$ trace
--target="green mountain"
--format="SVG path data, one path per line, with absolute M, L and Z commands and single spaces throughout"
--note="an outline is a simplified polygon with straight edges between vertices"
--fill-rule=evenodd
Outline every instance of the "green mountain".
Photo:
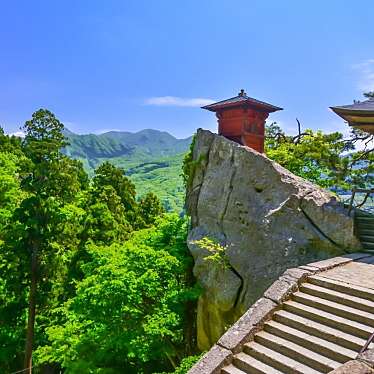
M 109 161 L 115 165 L 123 168 L 136 185 L 137 192 L 139 197 L 151 191 L 158 195 L 167 210 L 173 210 L 178 212 L 183 208 L 184 196 L 183 182 L 180 175 L 184 154 L 188 151 L 192 138 L 178 139 L 166 132 L 147 129 L 135 133 L 112 131 L 98 135 L 92 134 L 80 135 L 64 130 L 70 144 L 64 149 L 64 153 L 71 157 L 82 161 L 87 172 L 92 175 L 95 168 L 104 161 Z

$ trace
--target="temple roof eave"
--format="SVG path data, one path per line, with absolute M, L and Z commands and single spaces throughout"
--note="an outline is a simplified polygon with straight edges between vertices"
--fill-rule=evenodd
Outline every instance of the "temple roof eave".
M 338 107 L 330 107 L 330 109 L 334 112 L 339 115 L 352 115 L 356 116 L 359 115 L 363 117 L 367 117 L 374 116 L 374 109 L 369 109 L 371 110 L 365 109 L 361 109 L 357 108 L 357 109 L 341 106 L 336 106 Z
M 237 96 L 228 99 L 211 104 L 202 107 L 200 108 L 208 110 L 212 112 L 217 112 L 223 109 L 236 108 L 245 107 L 267 112 L 270 113 L 284 109 L 273 105 L 253 98 L 246 96 Z

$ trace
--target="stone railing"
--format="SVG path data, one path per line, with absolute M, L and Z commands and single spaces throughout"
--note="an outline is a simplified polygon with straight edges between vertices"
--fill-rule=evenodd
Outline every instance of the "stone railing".
M 316 262 L 286 270 L 265 292 L 241 318 L 223 334 L 216 344 L 189 370 L 188 374 L 219 374 L 222 367 L 232 363 L 233 355 L 242 351 L 243 345 L 254 339 L 254 335 L 262 329 L 265 322 L 271 319 L 274 312 L 281 308 L 281 304 L 285 301 L 290 298 L 291 294 L 297 291 L 300 284 L 306 281 L 308 277 L 317 273 L 366 257 L 371 256 L 364 253 L 353 253 L 342 256 Z M 363 364 L 362 361 L 353 361 L 357 365 L 365 365 L 371 370 L 367 362 Z M 349 373 L 354 374 L 354 371 L 335 371 L 332 373 Z M 368 350 L 364 355 L 368 355 L 372 351 Z M 374 373 L 374 371 L 368 371 L 362 373 Z

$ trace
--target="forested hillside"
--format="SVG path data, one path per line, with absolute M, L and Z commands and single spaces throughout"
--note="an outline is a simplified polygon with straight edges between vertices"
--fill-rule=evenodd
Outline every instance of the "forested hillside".
M 96 158 L 89 177 L 81 162 L 65 154 L 88 160 L 88 154 L 112 155 L 116 152 L 92 150 L 99 147 L 96 136 L 86 136 L 85 148 L 79 135 L 68 149 L 67 142 L 76 136 L 70 134 L 66 140 L 64 127 L 52 113 L 46 110 L 38 110 L 23 127 L 25 139 L 9 136 L 0 131 L 0 372 L 11 373 L 33 366 L 33 373 L 140 373 L 185 373 L 196 357 L 196 302 L 201 292 L 192 272 L 193 261 L 186 244 L 188 219 L 166 212 L 157 194 L 148 191 L 166 190 L 167 176 L 161 175 L 164 180 L 152 178 L 147 186 L 142 186 L 141 176 L 147 176 L 164 166 L 180 177 L 180 186 L 189 185 L 201 161 L 193 161 L 190 153 L 173 168 L 165 161 L 173 158 L 172 152 L 186 149 L 191 140 L 175 141 L 165 134 L 165 151 L 151 144 L 147 151 L 127 142 L 115 146 L 125 148 L 134 159 L 125 161 L 120 157 Z M 374 155 L 366 150 L 355 151 L 356 141 L 368 141 L 371 136 L 354 131 L 348 140 L 339 133 L 326 134 L 307 130 L 294 137 L 286 135 L 275 123 L 267 128 L 266 155 L 291 171 L 323 187 L 348 190 L 354 186 L 369 187 L 373 185 Z M 206 261 L 226 261 L 225 253 L 218 242 L 203 248 L 213 254 L 206 257 Z M 151 158 L 152 152 L 157 153 L 162 161 L 138 161 L 134 155 Z M 127 171 L 104 160 L 127 162 Z M 77 145 L 86 152 L 78 154 Z
M 183 158 L 189 147 L 192 138 L 178 139 L 166 132 L 147 129 L 136 133 L 113 131 L 98 135 L 91 134 L 85 135 L 78 135 L 67 130 L 63 131 L 70 144 L 63 150 L 67 155 L 82 162 L 86 171 L 91 175 L 96 167 L 105 161 L 109 161 L 113 164 L 124 169 L 136 186 L 139 198 L 150 192 L 156 193 L 167 211 L 179 212 L 183 209 L 184 191 L 182 179 L 180 173 Z
M 69 158 L 60 151 L 67 144 L 63 134 L 63 126 L 53 114 L 46 110 L 38 110 L 24 126 L 25 139 L 9 136 L 0 131 L 0 373 L 24 372 L 43 373 L 172 373 L 183 358 L 195 353 L 195 314 L 196 300 L 200 292 L 192 275 L 192 258 L 186 246 L 187 221 L 174 214 L 166 214 L 156 194 L 149 193 L 138 199 L 135 185 L 121 170 L 106 161 L 95 168 L 90 179 L 79 161 Z

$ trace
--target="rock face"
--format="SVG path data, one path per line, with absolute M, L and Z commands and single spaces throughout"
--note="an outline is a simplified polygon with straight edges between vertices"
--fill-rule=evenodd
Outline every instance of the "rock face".
M 353 233 L 353 221 L 342 204 L 338 202 L 332 194 L 305 180 L 294 175 L 260 153 L 205 130 L 198 130 L 193 155 L 193 177 L 187 192 L 187 208 L 191 218 L 191 227 L 188 238 L 189 248 L 195 260 L 194 273 L 204 290 L 198 302 L 198 344 L 200 349 L 205 350 L 214 344 L 228 327 L 236 321 L 279 275 L 289 268 L 360 249 L 361 245 Z M 219 243 L 224 249 L 224 261 L 218 261 L 211 256 L 212 252 L 200 243 L 195 243 L 204 238 L 209 238 Z

